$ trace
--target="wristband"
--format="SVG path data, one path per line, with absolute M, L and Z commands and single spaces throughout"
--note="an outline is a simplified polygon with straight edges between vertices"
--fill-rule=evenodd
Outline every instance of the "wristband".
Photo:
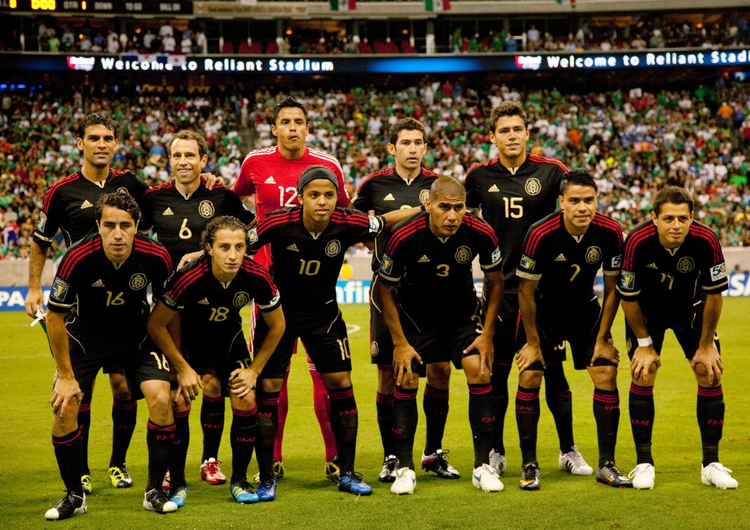
M 639 338 L 637 339 L 638 343 L 638 347 L 644 347 L 651 346 L 653 343 L 652 337 L 648 336 L 645 338 Z

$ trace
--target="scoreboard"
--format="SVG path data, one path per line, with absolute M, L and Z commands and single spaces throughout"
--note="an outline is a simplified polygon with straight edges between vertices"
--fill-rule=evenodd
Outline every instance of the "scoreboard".
M 0 0 L 0 12 L 11 13 L 16 12 L 20 13 L 75 14 L 81 15 L 86 14 L 105 14 L 128 15 L 146 14 L 167 15 L 193 15 L 193 4 L 192 0 L 59 0 Z

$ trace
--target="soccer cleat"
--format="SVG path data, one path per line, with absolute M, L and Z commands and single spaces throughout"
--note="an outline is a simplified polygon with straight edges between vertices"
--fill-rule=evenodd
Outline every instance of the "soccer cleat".
M 160 513 L 168 513 L 175 512 L 178 508 L 177 504 L 171 500 L 161 489 L 154 488 L 145 493 L 144 498 L 143 505 L 146 510 L 153 511 Z
M 382 469 L 378 476 L 378 480 L 383 483 L 388 483 L 396 481 L 396 473 L 399 466 L 399 462 L 398 458 L 394 455 L 388 455 L 384 460 Z
M 587 464 L 575 445 L 574 444 L 571 451 L 567 453 L 560 452 L 558 461 L 560 469 L 569 471 L 573 475 L 587 476 L 593 474 L 593 468 Z
M 506 459 L 504 455 L 496 452 L 492 449 L 489 455 L 489 465 L 494 468 L 498 476 L 506 470 L 507 465 Z
M 220 467 L 221 461 L 219 461 L 214 458 L 210 458 L 201 464 L 200 469 L 200 476 L 202 480 L 211 485 L 220 485 L 226 483 L 227 480 L 225 475 L 221 471 Z
M 327 462 L 325 469 L 325 474 L 326 478 L 338 484 L 340 477 L 340 469 L 338 464 L 339 460 L 337 454 L 332 461 Z
M 110 480 L 113 486 L 117 488 L 129 488 L 133 485 L 133 481 L 128 472 L 125 464 L 123 463 L 121 467 L 116 466 L 110 467 L 108 472 Z
M 527 490 L 532 491 L 540 489 L 540 470 L 537 462 L 531 462 L 524 465 L 522 471 L 520 479 L 519 486 L 522 490 Z
M 398 495 L 411 494 L 414 492 L 416 481 L 416 476 L 414 471 L 407 467 L 397 469 L 396 473 L 396 477 L 390 489 L 391 493 Z
M 479 467 L 474 469 L 472 475 L 472 483 L 475 488 L 480 488 L 486 492 L 499 492 L 504 489 L 504 485 L 500 480 L 495 469 L 488 464 L 483 464 Z
M 230 484 L 230 493 L 237 503 L 247 504 L 251 504 L 259 502 L 259 496 L 253 492 L 252 487 L 246 480 L 239 480 L 241 481 L 236 481 Z
M 93 492 L 92 480 L 90 475 L 86 474 L 81 476 L 81 485 L 82 483 L 83 492 L 85 495 L 89 495 Z
M 372 494 L 372 488 L 364 482 L 361 474 L 349 470 L 345 475 L 341 476 L 338 486 L 339 491 L 344 492 L 351 493 L 355 495 L 367 496 Z
M 63 520 L 79 514 L 85 514 L 87 511 L 86 497 L 85 492 L 82 497 L 69 492 L 61 499 L 56 506 L 48 510 L 45 514 L 45 518 L 48 520 Z
M 170 491 L 168 495 L 171 501 L 176 504 L 178 508 L 184 507 L 185 506 L 188 489 L 186 486 L 177 486 Z
M 637 465 L 629 474 L 628 476 L 632 481 L 633 488 L 638 489 L 651 489 L 654 487 L 655 475 L 655 470 L 653 465 L 648 463 L 643 463 Z
M 738 488 L 738 481 L 731 476 L 732 471 L 721 464 L 717 462 L 713 462 L 701 469 L 701 479 L 703 484 L 708 485 L 713 485 L 720 489 L 734 489 Z
M 441 449 L 437 449 L 435 453 L 428 455 L 422 454 L 421 466 L 422 465 L 422 470 L 435 472 L 440 478 L 449 479 L 456 479 L 460 478 L 459 472 L 449 464 L 447 457 L 450 451 L 444 451 Z
M 285 468 L 283 462 L 284 461 L 274 461 L 273 468 L 273 472 L 274 470 L 276 480 L 279 480 L 283 478 L 285 474 Z
M 598 468 L 596 474 L 596 481 L 601 484 L 606 484 L 618 488 L 633 488 L 633 482 L 625 476 L 621 472 L 612 461 L 608 461 L 603 465 Z
M 257 487 L 256 494 L 260 502 L 270 502 L 275 500 L 276 494 L 276 486 L 277 482 L 276 479 L 269 479 L 263 482 Z
M 162 489 L 165 491 L 169 491 L 171 488 L 171 475 L 169 470 L 168 469 L 163 480 L 162 485 Z

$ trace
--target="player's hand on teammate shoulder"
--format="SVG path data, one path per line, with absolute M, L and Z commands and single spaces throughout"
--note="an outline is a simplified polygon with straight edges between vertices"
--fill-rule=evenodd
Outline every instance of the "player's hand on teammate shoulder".
M 204 180 L 204 184 L 207 189 L 212 190 L 217 184 L 224 185 L 224 181 L 222 177 L 214 175 L 211 173 L 201 173 L 200 178 Z

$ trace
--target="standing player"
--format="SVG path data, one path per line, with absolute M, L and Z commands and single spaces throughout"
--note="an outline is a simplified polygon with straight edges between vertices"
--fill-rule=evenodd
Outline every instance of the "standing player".
M 505 450 L 503 439 L 504 421 L 508 403 L 507 382 L 514 356 L 524 342 L 519 320 L 517 267 L 521 256 L 524 237 L 532 223 L 555 211 L 561 180 L 568 170 L 561 162 L 525 153 L 529 137 L 526 114 L 521 104 L 507 100 L 492 110 L 489 123 L 490 139 L 498 148 L 499 157 L 471 166 L 466 176 L 467 204 L 468 208 L 481 208 L 482 217 L 492 226 L 499 238 L 504 259 L 505 293 L 494 343 L 496 354 L 492 377 L 492 385 L 498 401 L 498 415 L 493 436 L 492 464 L 500 474 L 506 467 Z M 572 421 L 572 395 L 560 361 L 547 364 L 544 374 L 546 385 L 546 400 L 554 418 L 560 441 L 559 467 L 578 475 L 591 475 L 594 471 L 586 463 L 574 444 Z
M 144 220 L 140 228 L 152 228 L 158 239 L 168 250 L 175 266 L 185 254 L 191 253 L 201 248 L 201 234 L 210 220 L 216 216 L 231 215 L 250 225 L 255 219 L 254 215 L 244 208 L 241 200 L 231 191 L 219 184 L 208 190 L 201 174 L 208 160 L 208 145 L 202 134 L 184 130 L 174 135 L 168 148 L 168 154 L 173 175 L 172 181 L 146 191 L 142 200 Z M 215 374 L 205 374 L 203 378 L 203 399 L 201 411 L 201 422 L 204 442 L 201 469 L 201 478 L 213 486 L 227 482 L 219 466 L 218 453 L 224 424 L 225 406 L 221 383 Z M 186 458 L 189 441 L 189 424 L 190 402 L 179 401 L 175 406 L 176 438 L 180 442 L 177 450 Z M 173 484 L 184 484 L 185 460 L 169 473 Z
M 361 184 L 353 202 L 355 209 L 380 215 L 426 202 L 430 186 L 438 175 L 423 168 L 421 162 L 427 147 L 424 125 L 412 118 L 404 118 L 394 124 L 390 132 L 390 142 L 387 146 L 388 152 L 395 157 L 395 167 L 371 174 Z M 393 346 L 390 333 L 383 320 L 382 309 L 377 293 L 378 271 L 386 241 L 385 234 L 377 238 L 373 261 L 373 270 L 376 274 L 373 279 L 370 302 L 371 361 L 378 368 L 378 383 L 376 403 L 378 424 L 384 451 L 383 468 L 378 478 L 382 482 L 391 482 L 395 480 L 398 463 L 396 456 L 396 445 L 392 429 L 392 409 L 394 389 L 393 364 Z M 446 454 L 442 449 L 442 439 L 447 419 L 450 371 L 450 362 L 437 362 L 426 365 L 427 383 L 425 388 L 423 405 L 427 424 L 427 437 L 422 459 L 422 467 L 426 470 L 435 472 L 442 478 L 459 478 L 459 474 L 448 462 Z
M 296 206 L 297 182 L 300 175 L 309 165 L 321 165 L 331 170 L 336 176 L 338 193 L 337 206 L 346 208 L 351 204 L 345 188 L 342 170 L 337 160 L 331 155 L 305 146 L 305 140 L 309 130 L 305 106 L 290 97 L 273 108 L 273 123 L 271 130 L 278 140 L 277 146 L 250 152 L 243 162 L 240 174 L 234 186 L 235 193 L 241 197 L 254 196 L 256 217 L 260 220 L 268 213 L 277 209 Z M 308 356 L 308 365 L 313 382 L 313 392 L 314 406 L 325 444 L 326 458 L 326 476 L 335 480 L 338 475 L 334 461 L 337 452 L 328 412 L 329 403 L 325 385 Z M 288 394 L 285 386 L 289 374 L 285 374 L 279 400 L 278 431 L 274 451 L 274 465 L 278 479 L 284 476 L 282 452 L 283 433 L 288 409 Z M 270 268 L 273 261 L 270 248 L 266 247 L 259 250 L 254 259 L 266 268 Z
M 620 415 L 619 398 L 616 382 L 619 357 L 611 336 L 611 329 L 619 304 L 616 287 L 622 256 L 623 237 L 621 228 L 615 221 L 597 212 L 597 187 L 592 177 L 583 170 L 574 170 L 566 175 L 561 184 L 559 201 L 562 209 L 533 224 L 526 237 L 517 274 L 519 278 L 519 304 L 527 342 L 516 355 L 519 368 L 519 384 L 516 401 L 516 413 L 523 463 L 520 487 L 526 490 L 539 490 L 540 473 L 536 455 L 536 446 L 539 415 L 539 391 L 546 363 L 560 362 L 565 359 L 565 340 L 570 344 L 575 368 L 579 370 L 586 368 L 594 384 L 593 407 L 598 430 L 599 461 L 596 477 L 598 482 L 618 487 L 631 487 L 632 483 L 615 467 L 614 456 Z M 596 274 L 601 266 L 604 274 L 604 300 L 601 308 L 593 289 Z
M 701 475 L 702 483 L 724 489 L 738 488 L 738 481 L 731 476 L 731 471 L 719 463 L 718 448 L 722 436 L 725 412 L 721 378 L 723 367 L 717 330 L 722 308 L 722 293 L 728 286 L 726 267 L 720 244 L 712 230 L 693 219 L 693 200 L 682 187 L 668 186 L 659 191 L 653 201 L 652 220 L 642 223 L 631 232 L 626 241 L 622 270 L 618 287 L 626 320 L 626 337 L 632 377 L 629 400 L 631 424 L 637 455 L 637 464 L 630 476 L 636 489 L 651 489 L 654 485 L 655 473 L 651 447 L 654 412 L 653 389 L 666 330 L 672 329 L 695 374 L 698 383 L 697 416 L 701 436 L 703 456 Z
M 149 478 L 143 503 L 144 508 L 162 513 L 175 511 L 178 507 L 161 491 L 161 483 L 173 443 L 175 429 L 170 401 L 169 364 L 161 354 L 138 348 L 146 336 L 145 322 L 148 315 L 147 289 L 150 284 L 158 297 L 173 267 L 167 251 L 159 244 L 136 234 L 140 212 L 133 198 L 123 193 L 109 193 L 99 199 L 94 209 L 99 233 L 90 235 L 71 248 L 62 261 L 53 285 L 49 301 L 48 329 L 50 346 L 57 366 L 57 371 L 51 403 L 54 414 L 52 440 L 59 469 L 68 494 L 44 515 L 49 520 L 65 519 L 87 511 L 86 498 L 80 479 L 82 472 L 82 429 L 76 421 L 81 400 L 90 392 L 99 369 L 112 360 L 122 367 L 135 394 L 141 392 L 148 404 L 147 442 L 149 454 Z M 69 319 L 75 303 L 78 314 Z
M 259 221 L 256 234 L 250 236 L 256 249 L 270 243 L 274 257 L 273 274 L 283 300 L 287 327 L 279 346 L 261 374 L 258 400 L 261 443 L 257 446 L 260 484 L 257 492 L 261 501 L 274 501 L 276 484 L 271 448 L 275 435 L 278 395 L 295 343 L 301 339 L 323 380 L 330 398 L 331 425 L 338 451 L 340 472 L 339 491 L 368 496 L 373 491 L 354 470 L 358 421 L 358 413 L 350 376 L 351 364 L 346 327 L 336 301 L 335 284 L 348 247 L 356 243 L 374 239 L 385 227 L 386 220 L 395 223 L 418 210 L 412 209 L 389 213 L 386 217 L 370 216 L 357 211 L 337 208 L 338 194 L 337 178 L 330 169 L 320 166 L 311 166 L 302 173 L 298 182 L 298 200 L 301 206 L 273 212 Z M 264 325 L 259 321 L 258 334 L 263 333 Z
M 492 430 L 496 415 L 496 405 L 490 381 L 493 358 L 493 338 L 503 290 L 502 258 L 496 235 L 488 224 L 471 215 L 465 215 L 465 190 L 458 181 L 449 177 L 441 177 L 434 181 L 425 205 L 426 211 L 398 225 L 389 239 L 379 270 L 380 281 L 377 286 L 384 319 L 393 338 L 393 365 L 396 379 L 393 409 L 393 421 L 399 467 L 391 491 L 396 494 L 412 494 L 416 483 L 412 451 L 417 424 L 416 395 L 420 379 L 412 373 L 419 363 L 451 362 L 465 372 L 469 388 L 469 417 L 474 443 L 473 485 L 485 491 L 502 491 L 503 485 L 489 462 Z M 479 262 L 486 275 L 487 304 L 483 319 L 473 282 L 472 262 L 479 255 Z M 394 290 L 399 285 L 397 306 Z
M 211 385 L 229 397 L 233 414 L 230 438 L 232 449 L 232 476 L 230 480 L 230 493 L 238 503 L 253 503 L 259 500 L 247 481 L 246 472 L 251 459 L 258 430 L 255 388 L 257 378 L 276 347 L 284 331 L 284 319 L 277 290 L 268 271 L 246 256 L 246 231 L 244 223 L 228 215 L 211 220 L 203 234 L 204 256 L 183 267 L 170 278 L 164 294 L 149 318 L 148 330 L 160 350 L 166 354 L 176 371 L 180 394 L 188 403 L 195 399 L 199 388 Z M 252 363 L 242 329 L 241 308 L 255 299 L 269 331 L 254 352 Z M 184 505 L 187 489 L 184 479 L 184 453 L 180 468 L 170 460 L 171 482 L 170 498 L 180 506 Z M 181 333 L 175 331 L 175 339 L 166 328 L 179 312 L 181 316 Z M 176 344 L 182 344 L 183 356 Z
M 44 308 L 41 287 L 41 278 L 48 249 L 59 228 L 68 247 L 96 229 L 94 206 L 103 194 L 119 191 L 129 193 L 139 204 L 148 185 L 131 172 L 112 170 L 110 165 L 117 147 L 116 124 L 109 115 L 94 113 L 85 117 L 79 124 L 77 146 L 82 152 L 82 165 L 80 170 L 58 181 L 49 188 L 44 197 L 43 205 L 33 237 L 29 262 L 29 288 L 25 303 L 27 314 L 33 316 Z M 107 363 L 103 370 L 109 374 L 113 397 L 112 415 L 113 423 L 113 440 L 109 474 L 112 485 L 122 489 L 133 485 L 125 464 L 125 458 L 136 422 L 137 404 L 132 398 L 125 378 L 118 367 Z M 81 479 L 86 493 L 92 492 L 90 470 L 88 464 L 88 436 L 91 418 L 90 406 L 92 395 L 90 391 L 85 393 L 78 409 L 78 421 L 81 426 L 83 470 Z

